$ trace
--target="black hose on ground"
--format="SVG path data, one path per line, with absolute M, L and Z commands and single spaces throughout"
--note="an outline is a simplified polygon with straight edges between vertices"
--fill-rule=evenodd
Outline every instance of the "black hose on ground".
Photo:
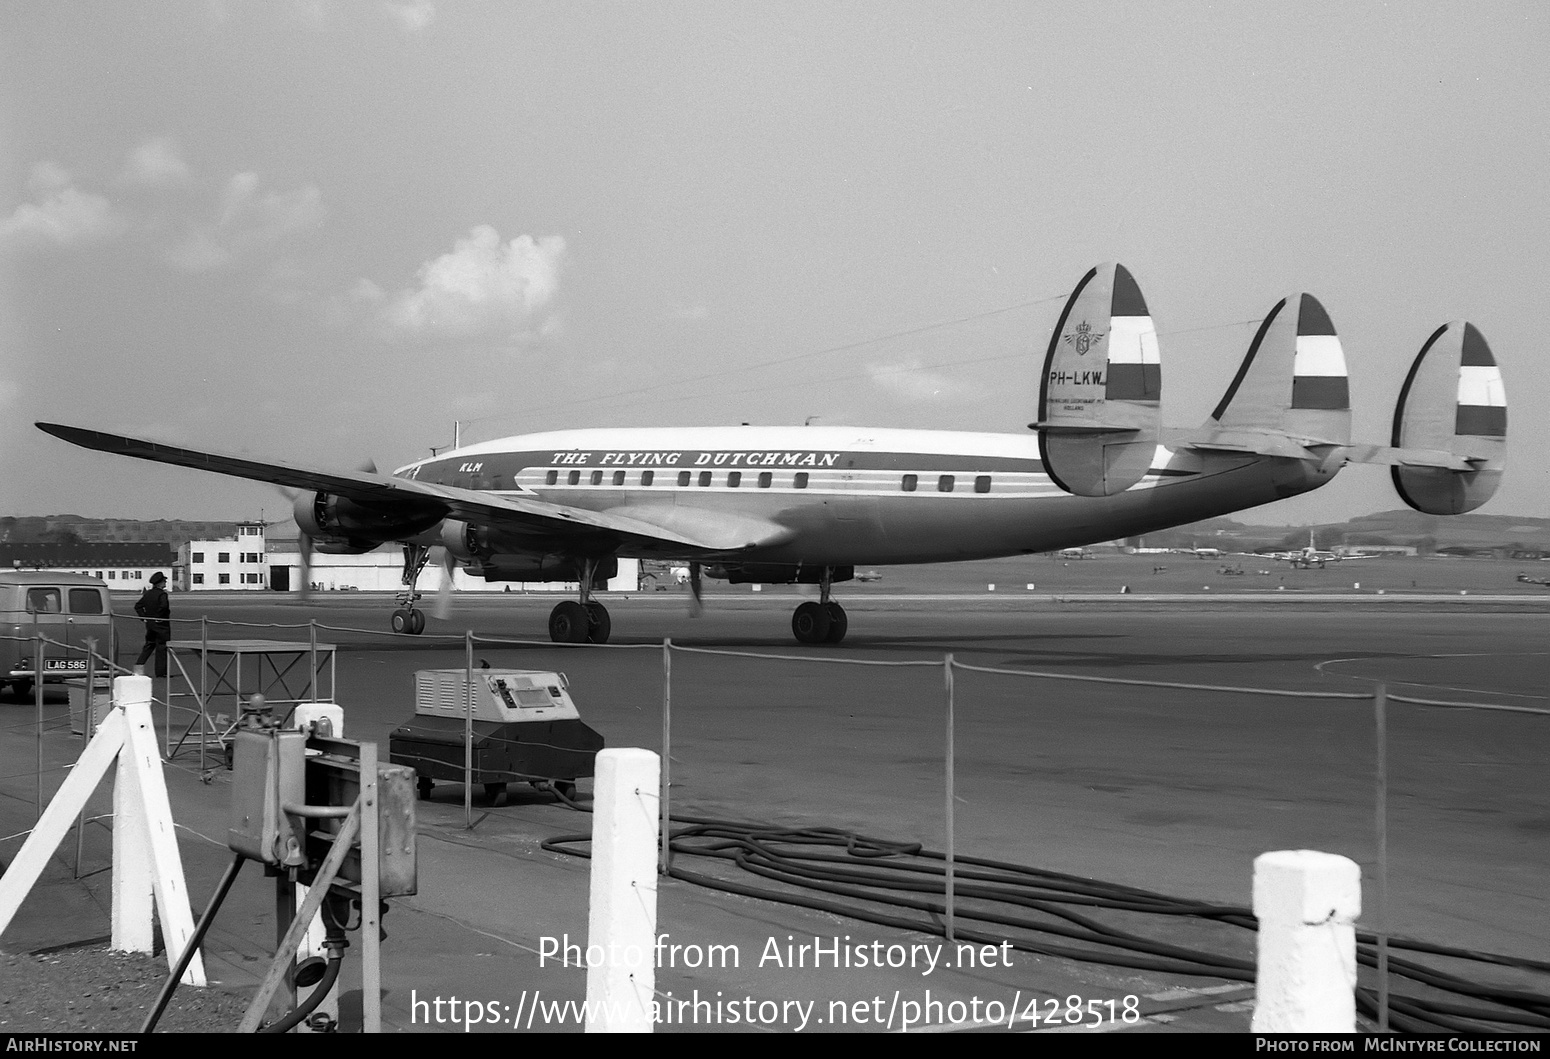
M 1258 929 L 1252 909 L 1183 899 L 1137 888 L 982 858 L 954 856 L 955 918 L 959 922 L 954 938 L 985 944 L 1007 943 L 1021 951 L 1099 964 L 1253 983 L 1254 959 L 1204 951 L 1153 939 L 1102 921 L 1093 912 L 1179 917 L 1250 931 Z M 694 885 L 794 905 L 896 928 L 944 936 L 946 856 L 912 843 L 887 842 L 829 828 L 778 828 L 751 823 L 676 816 L 669 846 L 674 856 L 730 866 L 788 888 L 776 889 L 673 864 L 668 875 Z M 1550 1031 L 1550 994 L 1484 985 L 1391 954 L 1389 973 L 1435 991 L 1441 996 L 1389 995 L 1391 1027 L 1406 1033 Z M 1550 974 L 1545 962 L 1390 937 L 1388 949 Z M 590 834 L 569 834 L 543 841 L 540 847 L 557 854 L 586 857 Z M 1358 933 L 1358 963 L 1376 967 L 1376 936 Z M 1358 1011 L 1375 1020 L 1378 1008 L 1376 990 L 1357 988 Z M 588 808 L 566 797 L 561 800 L 576 809 Z

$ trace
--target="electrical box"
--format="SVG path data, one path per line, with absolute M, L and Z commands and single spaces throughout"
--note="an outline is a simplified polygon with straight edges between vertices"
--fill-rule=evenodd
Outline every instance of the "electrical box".
M 410 768 L 377 762 L 378 878 L 379 893 L 383 899 L 417 893 L 416 803 L 416 773 Z M 360 797 L 361 743 L 315 736 L 307 743 L 311 753 L 306 762 L 306 800 L 310 805 L 351 806 Z M 306 841 L 310 866 L 315 868 L 327 854 L 339 821 L 314 821 Z M 359 838 L 340 867 L 339 878 L 349 884 L 359 884 L 362 876 Z M 303 871 L 301 881 L 307 882 L 310 876 Z
M 301 838 L 280 806 L 305 803 L 305 750 L 307 738 L 304 732 L 255 727 L 239 727 L 233 734 L 233 767 L 231 812 L 228 846 L 235 852 L 272 866 L 299 866 L 305 861 Z

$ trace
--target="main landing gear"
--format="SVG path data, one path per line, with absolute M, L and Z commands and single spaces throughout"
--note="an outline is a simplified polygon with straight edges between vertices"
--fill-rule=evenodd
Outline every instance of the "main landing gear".
M 430 548 L 422 545 L 406 544 L 404 548 L 404 562 L 403 583 L 406 587 L 395 597 L 400 606 L 391 615 L 391 628 L 394 633 L 417 635 L 423 632 L 425 625 L 425 614 L 414 606 L 422 597 L 415 587 L 416 580 L 428 560 Z
M 579 601 L 565 601 L 554 606 L 549 619 L 549 631 L 551 640 L 557 643 L 585 643 L 604 644 L 608 642 L 611 632 L 611 619 L 604 605 L 590 599 L 597 562 L 591 559 L 582 561 Z
M 797 607 L 792 617 L 792 628 L 794 636 L 799 642 L 811 644 L 842 642 L 848 629 L 848 618 L 842 606 L 830 599 L 832 568 L 825 566 L 820 582 L 820 601 L 806 601 Z

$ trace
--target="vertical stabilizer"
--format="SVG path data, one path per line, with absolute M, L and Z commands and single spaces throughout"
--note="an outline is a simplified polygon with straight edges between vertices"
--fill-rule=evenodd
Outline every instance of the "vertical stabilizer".
M 1131 273 L 1120 264 L 1106 264 L 1089 271 L 1073 292 L 1052 335 L 1041 376 L 1038 422 L 1041 455 L 1047 474 L 1062 488 L 1077 495 L 1103 496 L 1125 491 L 1149 470 L 1159 435 L 1161 372 L 1157 335 L 1143 297 Z
M 1281 435 L 1300 445 L 1347 445 L 1350 440 L 1349 382 L 1342 345 L 1327 312 L 1314 296 L 1300 292 L 1278 302 L 1263 321 L 1229 389 L 1211 415 L 1215 426 L 1223 430 Z
M 1459 321 L 1440 326 L 1423 346 L 1407 376 L 1396 407 L 1392 437 L 1396 465 L 1391 468 L 1394 486 L 1407 505 L 1430 514 L 1457 514 L 1477 509 L 1494 494 L 1503 472 L 1506 440 L 1506 398 L 1501 373 L 1481 332 L 1470 323 Z M 1441 454 L 1452 466 L 1417 465 L 1428 454 Z

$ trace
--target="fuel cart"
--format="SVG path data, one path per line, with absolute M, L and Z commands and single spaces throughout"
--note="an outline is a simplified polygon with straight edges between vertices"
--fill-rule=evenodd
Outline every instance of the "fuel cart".
M 417 771 L 419 797 L 428 798 L 436 780 L 459 783 L 464 781 L 465 719 L 472 699 L 472 782 L 483 786 L 487 799 L 493 803 L 511 782 L 528 782 L 540 789 L 553 789 L 566 798 L 574 798 L 576 778 L 593 776 L 595 754 L 604 747 L 603 737 L 583 722 L 570 696 L 566 676 L 558 672 L 484 668 L 472 670 L 473 687 L 470 694 L 467 669 L 422 670 L 416 673 L 415 716 L 390 734 L 390 762 L 413 767 Z

